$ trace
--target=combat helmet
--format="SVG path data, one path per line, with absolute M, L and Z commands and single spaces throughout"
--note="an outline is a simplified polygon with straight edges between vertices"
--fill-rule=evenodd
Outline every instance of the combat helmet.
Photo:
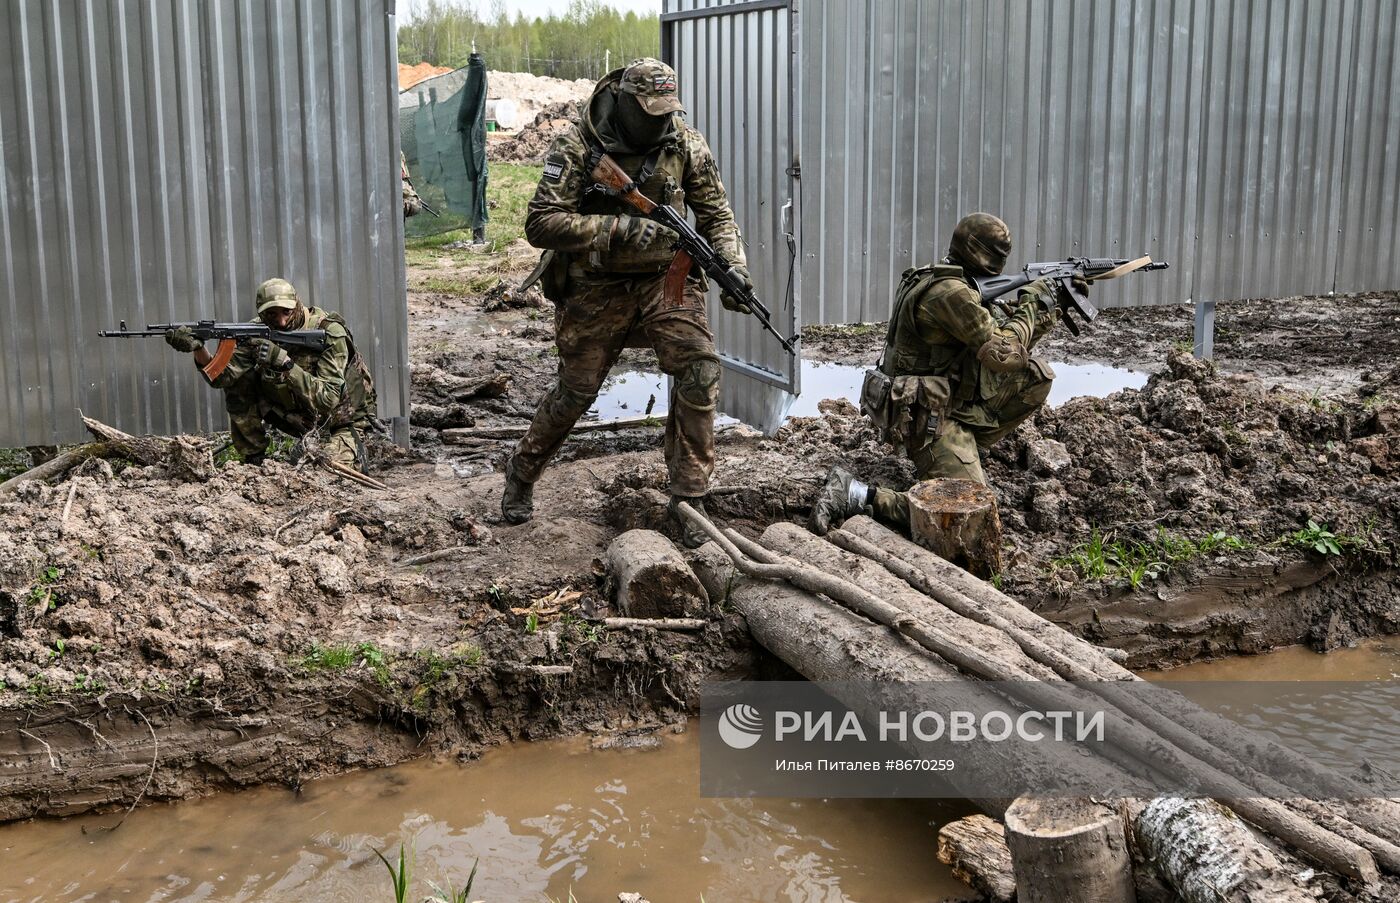
M 967 215 L 958 222 L 953 232 L 948 254 L 950 261 L 963 267 L 974 275 L 997 275 L 1003 271 L 1012 248 L 1010 231 L 1006 223 L 992 214 L 979 212 Z

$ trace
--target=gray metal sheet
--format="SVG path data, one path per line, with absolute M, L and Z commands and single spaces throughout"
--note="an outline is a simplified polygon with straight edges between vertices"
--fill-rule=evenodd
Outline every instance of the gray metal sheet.
M 1394 254 L 1400 208 L 1400 19 L 1395 4 L 1381 0 L 1272 0 L 989 0 L 811 0 L 803 4 L 797 87 L 803 111 L 798 144 L 802 156 L 801 281 L 808 323 L 884 320 L 901 270 L 942 256 L 953 224 L 962 214 L 982 208 L 1000 213 L 1012 226 L 1019 260 L 1147 253 L 1172 262 L 1172 270 L 1100 287 L 1095 300 L 1105 307 L 1400 287 L 1400 255 Z
M 791 70 L 797 23 L 786 2 L 696 2 L 692 0 L 665 0 L 662 16 L 662 53 L 677 70 L 681 97 L 691 122 L 704 134 L 717 160 L 743 237 L 749 266 L 758 295 L 769 307 L 776 327 L 787 336 L 796 331 L 800 299 L 793 244 L 788 241 L 798 202 L 790 169 L 798 162 L 793 139 L 796 105 Z M 708 317 L 726 370 L 721 385 L 721 410 L 768 431 L 778 426 L 790 392 L 797 392 L 800 371 L 795 360 L 751 318 L 724 311 L 712 290 Z
M 47 444 L 81 438 L 77 409 L 136 433 L 225 429 L 220 395 L 206 387 L 190 365 L 158 340 L 100 340 L 94 334 L 124 318 L 132 327 L 169 319 L 248 319 L 256 284 L 274 274 L 290 278 L 310 302 L 344 312 L 376 377 L 382 417 L 408 414 L 407 325 L 397 171 L 397 92 L 395 38 L 389 0 L 349 4 L 317 0 L 110 2 L 102 0 L 10 0 L 0 26 L 0 165 L 0 316 L 0 445 Z

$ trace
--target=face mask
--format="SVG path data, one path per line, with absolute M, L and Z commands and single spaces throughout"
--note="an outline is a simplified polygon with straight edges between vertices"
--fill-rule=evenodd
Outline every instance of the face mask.
M 614 118 L 623 139 L 631 146 L 638 149 L 648 149 L 656 146 L 671 129 L 671 114 L 652 116 L 642 109 L 635 96 L 618 91 L 614 114 Z

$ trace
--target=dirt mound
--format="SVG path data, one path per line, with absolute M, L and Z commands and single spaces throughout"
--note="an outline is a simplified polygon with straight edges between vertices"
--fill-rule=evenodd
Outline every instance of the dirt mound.
M 451 67 L 439 66 L 426 62 L 411 66 L 400 63 L 398 67 L 398 78 L 400 91 L 404 91 L 429 78 L 453 71 Z
M 488 143 L 488 158 L 494 161 L 520 163 L 541 163 L 552 142 L 579 119 L 579 108 L 577 102 L 557 102 L 539 111 L 535 118 L 512 135 L 494 139 Z
M 516 104 L 522 120 L 534 116 L 543 110 L 561 103 L 578 103 L 586 99 L 595 87 L 596 82 L 589 79 L 567 80 L 518 72 L 489 71 L 488 76 L 488 97 L 492 99 L 509 99 Z
M 587 618 L 607 610 L 591 561 L 609 539 L 609 531 L 576 518 L 543 518 L 502 538 L 486 518 L 499 494 L 426 464 L 377 473 L 396 487 L 377 492 L 272 460 L 261 468 L 227 464 L 202 483 L 171 481 L 160 467 L 114 468 L 96 459 L 58 486 L 28 482 L 0 501 L 0 757 L 11 771 L 0 820 L 132 801 L 148 777 L 158 734 L 160 767 L 144 799 L 174 798 L 247 783 L 298 780 L 350 767 L 387 764 L 431 751 L 470 750 L 503 740 L 680 720 L 710 665 L 728 657 L 736 627 L 722 622 L 702 636 L 604 632 Z M 443 553 L 420 564 L 417 555 Z

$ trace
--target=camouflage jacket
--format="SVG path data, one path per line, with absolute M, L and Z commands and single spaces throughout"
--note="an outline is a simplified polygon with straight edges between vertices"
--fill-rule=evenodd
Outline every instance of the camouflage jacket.
M 606 121 L 612 106 L 611 88 L 623 70 L 617 70 L 599 83 L 580 120 L 555 140 L 547 154 L 543 174 L 528 208 L 525 226 L 528 239 L 534 247 L 568 253 L 587 270 L 606 273 L 661 272 L 670 264 L 675 252 L 668 247 L 654 245 L 644 252 L 613 242 L 613 216 L 635 212 L 624 202 L 594 189 L 588 164 L 591 147 L 599 147 L 609 153 L 630 176 L 637 177 L 649 155 L 634 152 L 607 136 Z M 695 214 L 696 229 L 732 264 L 747 266 L 741 238 L 716 162 L 702 134 L 676 115 L 671 132 L 663 139 L 653 173 L 640 187 L 643 194 L 659 204 L 669 204 L 683 213 L 687 207 Z
M 284 418 L 292 422 L 318 423 L 335 427 L 375 416 L 375 393 L 367 369 L 354 348 L 353 340 L 338 314 L 311 306 L 302 329 L 325 329 L 328 346 L 321 352 L 303 348 L 286 348 L 295 366 L 284 373 L 255 375 L 260 381 L 261 393 Z M 246 344 L 238 347 L 225 370 L 214 380 L 205 379 L 215 388 L 225 389 L 255 370 L 255 351 Z
M 972 398 L 978 381 L 977 350 L 997 336 L 1009 336 L 1028 350 L 1059 321 L 1054 309 L 1047 313 L 1038 306 L 1034 294 L 1022 292 L 1019 304 L 1009 316 L 994 316 L 982 302 L 979 294 L 961 268 L 947 263 L 911 271 L 905 277 L 921 280 L 907 287 L 909 294 L 898 311 L 886 370 L 892 375 L 944 375 L 955 383 L 955 398 Z

